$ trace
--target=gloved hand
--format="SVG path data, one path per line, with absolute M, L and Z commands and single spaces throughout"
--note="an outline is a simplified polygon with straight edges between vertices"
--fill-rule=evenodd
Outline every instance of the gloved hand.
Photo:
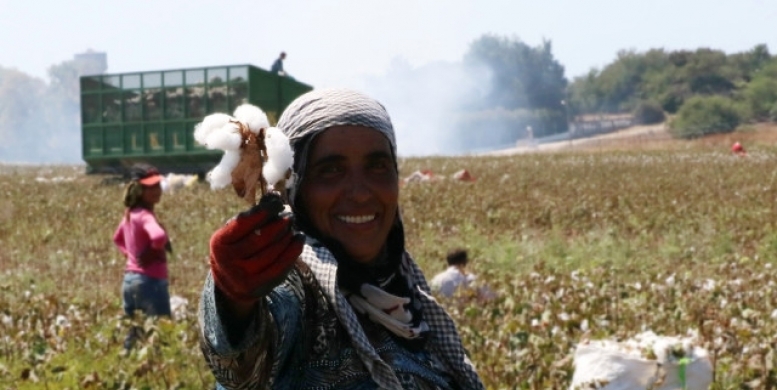
M 242 302 L 254 302 L 267 294 L 283 280 L 301 253 L 305 239 L 303 234 L 295 231 L 292 227 L 292 215 L 281 213 L 284 208 L 280 195 L 270 193 L 263 196 L 257 205 L 233 218 L 213 234 L 210 241 L 210 265 L 215 284 L 230 299 Z

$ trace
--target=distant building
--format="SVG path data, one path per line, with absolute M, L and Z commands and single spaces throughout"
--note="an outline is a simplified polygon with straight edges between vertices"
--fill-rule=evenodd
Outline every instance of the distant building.
M 103 74 L 108 70 L 107 59 L 107 53 L 103 52 L 98 52 L 88 49 L 85 53 L 79 53 L 74 55 L 74 61 L 78 69 L 81 70 L 81 74 Z

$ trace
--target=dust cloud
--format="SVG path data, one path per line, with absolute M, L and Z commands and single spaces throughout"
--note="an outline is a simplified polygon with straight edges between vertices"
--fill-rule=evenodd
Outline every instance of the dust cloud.
M 461 139 L 460 119 L 461 113 L 478 105 L 489 93 L 490 73 L 486 68 L 461 63 L 443 62 L 436 62 L 417 67 L 412 66 L 403 58 L 395 58 L 384 75 L 370 76 L 365 79 L 363 88 L 366 93 L 383 103 L 392 119 L 397 138 L 398 154 L 403 157 L 441 155 L 456 155 L 473 151 Z M 478 131 L 483 130 L 474 128 L 469 131 Z

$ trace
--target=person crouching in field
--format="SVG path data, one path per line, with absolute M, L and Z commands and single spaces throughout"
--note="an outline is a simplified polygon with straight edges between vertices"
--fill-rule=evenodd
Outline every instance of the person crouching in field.
M 212 235 L 210 242 L 210 271 L 206 280 L 200 307 L 201 349 L 220 387 L 247 389 L 483 389 L 484 387 L 466 353 L 452 319 L 431 295 L 425 277 L 405 248 L 405 236 L 398 206 L 399 186 L 395 134 L 388 114 L 380 103 L 360 93 L 342 89 L 313 90 L 297 98 L 285 110 L 277 125 L 289 138 L 294 152 L 293 170 L 295 177 L 288 199 L 295 216 L 286 213 L 279 195 L 265 194 L 257 206 L 236 216 Z
M 157 169 L 149 165 L 139 164 L 131 168 L 131 180 L 125 188 L 124 199 L 125 210 L 120 223 L 113 236 L 114 243 L 126 258 L 126 262 L 122 290 L 124 312 L 131 318 L 137 309 L 149 316 L 170 316 L 171 312 L 168 280 L 167 253 L 172 251 L 167 232 L 159 222 L 154 213 L 154 207 L 160 201 L 162 193 L 161 184 L 162 178 Z M 131 349 L 138 335 L 139 328 L 132 328 L 124 343 L 125 350 Z
M 466 271 L 466 266 L 468 262 L 468 255 L 466 250 L 460 249 L 450 251 L 446 257 L 448 268 L 444 271 L 434 276 L 431 281 L 431 286 L 434 291 L 438 292 L 443 296 L 447 298 L 452 297 L 457 289 L 461 286 L 466 287 L 475 280 L 475 275 Z
M 466 269 L 469 259 L 468 252 L 463 249 L 454 249 L 447 254 L 446 259 L 448 267 L 445 271 L 439 273 L 432 278 L 431 283 L 432 290 L 446 298 L 452 298 L 459 288 L 464 289 L 474 287 L 473 291 L 476 298 L 481 301 L 487 301 L 495 298 L 495 294 L 486 286 L 475 286 L 476 276 Z

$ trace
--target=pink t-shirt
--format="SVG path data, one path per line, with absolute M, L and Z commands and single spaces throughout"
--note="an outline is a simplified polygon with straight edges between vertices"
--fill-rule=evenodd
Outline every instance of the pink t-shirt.
M 168 241 L 167 233 L 157 221 L 152 211 L 142 208 L 134 208 L 129 213 L 129 220 L 123 216 L 113 238 L 114 242 L 127 259 L 125 271 L 138 273 L 157 278 L 166 279 L 168 275 L 165 246 Z

